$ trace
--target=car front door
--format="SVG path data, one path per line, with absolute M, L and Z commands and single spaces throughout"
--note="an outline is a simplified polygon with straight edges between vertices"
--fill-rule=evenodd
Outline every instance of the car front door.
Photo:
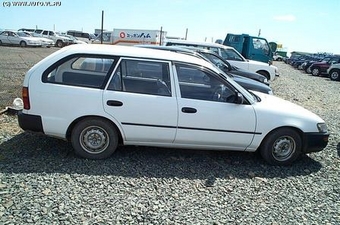
M 9 44 L 11 44 L 18 45 L 20 42 L 20 38 L 15 33 L 11 32 L 9 32 L 8 38 Z
M 255 134 L 256 124 L 256 119 L 253 107 L 249 104 L 239 104 L 233 103 L 235 95 L 235 89 L 222 79 L 215 75 L 210 71 L 203 70 L 199 67 L 183 64 L 176 64 L 177 77 L 179 85 L 177 88 L 179 89 L 178 106 L 179 110 L 178 129 L 175 141 L 176 144 L 195 146 L 200 147 L 236 150 L 245 150 L 251 143 Z
M 133 143 L 170 143 L 174 141 L 177 128 L 177 103 L 170 77 L 171 72 L 170 62 L 161 61 L 125 58 L 120 60 L 113 73 L 112 78 L 107 88 L 104 92 L 103 101 L 104 110 L 119 124 L 123 132 L 123 137 L 126 144 Z

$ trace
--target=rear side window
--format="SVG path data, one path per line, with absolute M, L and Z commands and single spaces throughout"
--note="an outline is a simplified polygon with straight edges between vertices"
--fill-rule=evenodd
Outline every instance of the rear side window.
M 111 68 L 115 61 L 114 58 L 101 57 L 95 56 L 74 56 L 61 61 L 58 63 L 52 66 L 44 72 L 43 77 L 43 82 L 48 83 L 52 83 L 68 85 L 77 86 L 96 88 L 103 88 L 110 74 Z
M 108 90 L 122 91 L 134 93 L 146 94 L 166 96 L 171 96 L 170 71 L 168 62 L 167 62 L 127 59 L 123 59 L 115 71 L 114 75 L 109 85 Z

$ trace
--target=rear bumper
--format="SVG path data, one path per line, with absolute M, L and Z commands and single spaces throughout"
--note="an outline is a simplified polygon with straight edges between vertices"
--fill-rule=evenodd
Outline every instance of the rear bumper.
M 33 115 L 26 114 L 21 111 L 19 111 L 18 114 L 18 121 L 19 125 L 23 130 L 28 131 L 39 132 L 44 133 L 43 128 L 41 116 Z
M 317 152 L 322 150 L 326 147 L 328 143 L 329 133 L 306 133 L 304 136 L 304 147 L 303 151 L 304 153 Z

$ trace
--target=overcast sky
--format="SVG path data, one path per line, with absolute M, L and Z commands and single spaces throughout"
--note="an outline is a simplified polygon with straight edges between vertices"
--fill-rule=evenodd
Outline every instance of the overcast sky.
M 268 40 L 281 44 L 290 51 L 323 52 L 340 53 L 340 30 L 338 24 L 340 20 L 340 0 L 325 0 L 321 1 L 299 0 L 272 1 L 264 0 L 239 0 L 235 1 L 219 0 L 109 0 L 84 1 L 78 0 L 40 1 L 13 1 L 1 0 L 0 11 L 0 29 L 38 28 L 56 30 L 54 31 L 80 30 L 94 34 L 94 29 L 101 27 L 101 15 L 104 10 L 104 29 L 111 30 L 115 28 L 140 29 L 156 30 L 162 28 L 169 36 L 184 37 L 188 28 L 188 40 L 199 41 L 214 41 L 218 39 L 224 39 L 227 33 L 245 33 L 256 36 L 261 31 L 260 35 Z M 25 2 L 29 4 L 40 3 L 40 6 L 15 6 L 15 2 Z M 45 6 L 48 1 L 50 5 L 56 4 L 56 6 Z

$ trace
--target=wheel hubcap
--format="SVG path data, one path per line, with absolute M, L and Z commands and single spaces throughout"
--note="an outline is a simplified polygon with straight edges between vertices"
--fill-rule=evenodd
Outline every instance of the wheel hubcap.
M 312 73 L 314 74 L 312 75 L 316 75 L 315 76 L 319 74 L 319 70 L 317 69 L 313 69 Z
M 95 126 L 91 126 L 83 130 L 80 136 L 80 143 L 84 150 L 92 154 L 97 154 L 102 152 L 108 147 L 109 143 L 109 136 L 107 132 L 105 130 L 100 127 Z
M 337 72 L 332 72 L 331 75 L 330 75 L 333 80 L 337 80 L 339 77 L 339 73 Z
M 284 136 L 276 140 L 276 141 L 273 146 L 273 151 L 272 153 L 274 158 L 279 161 L 284 161 L 288 159 L 292 156 L 295 151 L 296 147 L 296 143 L 295 143 L 294 139 L 288 136 Z

